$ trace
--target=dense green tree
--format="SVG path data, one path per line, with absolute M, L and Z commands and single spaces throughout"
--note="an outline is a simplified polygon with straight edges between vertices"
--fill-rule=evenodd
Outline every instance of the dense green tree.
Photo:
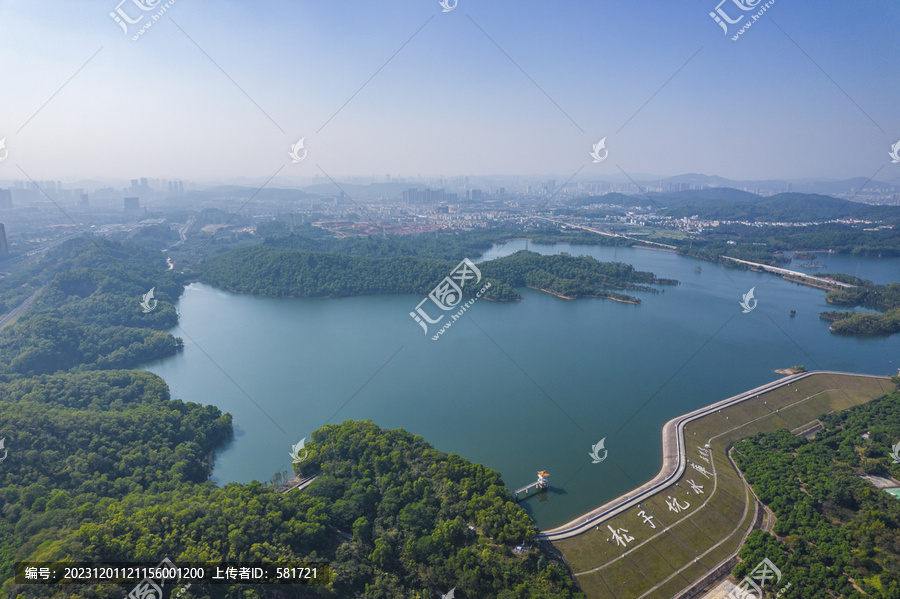
M 900 599 L 900 501 L 859 477 L 864 473 L 879 473 L 900 476 L 900 467 L 889 459 L 892 441 L 900 438 L 900 391 L 854 408 L 821 416 L 825 428 L 810 442 L 785 430 L 755 436 L 735 444 L 734 458 L 759 498 L 772 509 L 776 517 L 774 536 L 758 531 L 751 534 L 740 553 L 742 561 L 733 571 L 734 576 L 743 577 L 765 557 L 780 567 L 784 577 L 779 586 L 792 585 L 784 596 L 808 599 L 840 597 L 857 599 L 865 596 Z M 868 431 L 868 440 L 861 437 Z
M 557 560 L 512 554 L 509 544 L 533 539 L 536 531 L 528 515 L 513 501 L 498 473 L 436 449 L 403 430 L 385 431 L 370 422 L 347 422 L 315 431 L 303 472 L 323 474 L 303 492 L 280 493 L 263 483 L 216 485 L 208 481 L 214 453 L 232 434 L 231 417 L 215 408 L 171 399 L 165 382 L 150 372 L 114 369 L 173 352 L 179 341 L 161 331 L 177 322 L 171 304 L 181 291 L 181 283 L 155 252 L 134 245 L 99 241 L 72 245 L 69 255 L 58 254 L 40 273 L 46 286 L 27 315 L 0 333 L 0 423 L 9 451 L 0 473 L 0 595 L 21 598 L 119 598 L 130 590 L 98 585 L 58 586 L 16 585 L 11 577 L 15 561 L 92 560 L 159 563 L 165 556 L 174 561 L 329 562 L 335 575 L 326 587 L 191 586 L 190 596 L 250 599 L 265 597 L 433 597 L 435 590 L 456 587 L 461 597 L 507 597 L 513 588 L 518 598 L 581 597 L 567 570 Z M 140 297 L 155 284 L 159 305 L 146 315 L 140 308 Z M 332 258 L 320 254 L 303 258 L 315 266 Z M 334 277 L 323 283 L 338 291 L 346 283 Z
M 204 280 L 234 291 L 272 296 L 327 297 L 392 293 L 427 294 L 457 266 L 458 262 L 414 257 L 370 258 L 334 253 L 257 246 L 234 250 L 207 260 L 198 268 Z M 514 287 L 528 286 L 566 297 L 603 297 L 639 303 L 637 298 L 617 293 L 612 289 L 626 289 L 656 292 L 649 284 L 677 284 L 677 281 L 656 278 L 653 273 L 637 271 L 630 265 L 619 263 L 602 263 L 590 257 L 574 257 L 566 254 L 545 256 L 521 250 L 513 255 L 478 264 L 484 279 L 477 285 L 468 284 L 463 289 L 464 296 L 472 296 L 490 281 L 492 286 L 483 297 L 495 300 L 510 300 L 521 299 Z
M 887 285 L 876 285 L 871 282 L 853 277 L 842 277 L 856 287 L 830 290 L 825 299 L 830 303 L 843 306 L 863 306 L 867 308 L 879 310 L 883 313 L 859 313 L 851 311 L 835 311 L 821 313 L 820 318 L 833 322 L 831 329 L 834 333 L 855 334 L 888 335 L 900 332 L 900 282 Z M 841 280 L 840 275 L 829 275 Z

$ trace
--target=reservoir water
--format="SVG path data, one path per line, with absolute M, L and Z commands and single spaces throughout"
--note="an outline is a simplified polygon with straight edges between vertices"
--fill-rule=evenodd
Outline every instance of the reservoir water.
M 816 253 L 814 262 L 822 266 L 818 267 L 804 266 L 808 261 L 794 257 L 794 252 L 787 252 L 786 255 L 793 258 L 791 263 L 782 267 L 816 276 L 825 273 L 842 273 L 852 275 L 856 275 L 858 269 L 860 278 L 869 280 L 877 284 L 888 284 L 894 282 L 900 282 L 900 258 L 876 259 L 840 254 Z
M 191 284 L 177 304 L 181 324 L 170 332 L 185 339 L 185 351 L 145 367 L 166 379 L 174 398 L 214 405 L 234 416 L 235 439 L 216 455 L 215 482 L 267 480 L 276 472 L 290 469 L 290 447 L 325 424 L 351 419 L 370 419 L 384 428 L 403 427 L 439 448 L 500 471 L 510 490 L 532 482 L 540 469 L 550 471 L 550 493 L 522 503 L 543 529 L 559 525 L 654 477 L 661 465 L 661 426 L 671 418 L 778 378 L 773 369 L 792 366 L 887 375 L 896 374 L 900 363 L 900 336 L 872 338 L 834 336 L 818 313 L 831 309 L 822 291 L 787 282 L 768 274 L 735 270 L 665 252 L 626 248 L 527 244 L 532 251 L 591 255 L 602 261 L 618 260 L 682 283 L 659 294 L 630 292 L 641 297 L 642 306 L 597 299 L 569 301 L 528 289 L 519 290 L 525 301 L 514 303 L 477 302 L 436 342 L 408 316 L 422 296 L 375 296 L 338 299 L 275 299 L 232 294 L 204 284 Z M 853 273 L 877 281 L 899 280 L 897 262 L 853 257 Z M 525 248 L 525 240 L 494 246 L 483 258 L 490 259 Z M 608 456 L 602 463 L 591 463 L 590 448 L 604 437 Z M 739 303 L 752 286 L 758 305 L 745 314 Z

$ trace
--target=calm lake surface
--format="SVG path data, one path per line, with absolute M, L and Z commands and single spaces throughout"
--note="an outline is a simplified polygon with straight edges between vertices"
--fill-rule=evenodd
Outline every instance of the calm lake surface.
M 336 299 L 275 299 L 232 294 L 204 284 L 191 284 L 179 302 L 180 326 L 170 332 L 185 339 L 185 351 L 145 367 L 166 379 L 175 398 L 216 406 L 234 416 L 235 439 L 216 456 L 214 478 L 218 483 L 262 481 L 291 466 L 291 446 L 325 424 L 351 419 L 370 419 L 384 428 L 403 427 L 437 447 L 500 471 L 510 490 L 534 481 L 538 469 L 550 471 L 551 493 L 522 502 L 543 529 L 561 524 L 654 477 L 661 465 L 661 426 L 671 418 L 778 378 L 773 369 L 792 366 L 876 374 L 896 374 L 900 361 L 900 334 L 887 338 L 837 337 L 817 315 L 829 308 L 821 291 L 789 283 L 772 275 L 734 270 L 670 253 L 638 249 L 567 245 L 540 246 L 528 243 L 531 251 L 593 256 L 602 261 L 617 260 L 683 283 L 657 294 L 630 292 L 643 298 L 640 306 L 595 299 L 569 301 L 527 289 L 519 290 L 525 301 L 514 303 L 477 302 L 435 342 L 408 315 L 423 298 L 416 296 L 377 296 Z M 898 261 L 848 257 L 849 272 L 877 282 L 900 280 Z M 491 259 L 525 249 L 525 240 L 494 246 L 483 258 Z M 607 460 L 592 465 L 590 448 L 605 437 Z M 754 286 L 757 308 L 744 315 L 738 302 Z M 835 273 L 836 255 L 821 255 L 819 261 Z
M 894 282 L 900 282 L 900 258 L 883 259 L 879 260 L 854 256 L 823 253 L 816 253 L 814 262 L 820 264 L 821 268 L 802 266 L 808 261 L 794 258 L 790 264 L 783 267 L 813 275 L 818 275 L 824 273 L 842 273 L 852 275 L 856 275 L 858 269 L 860 278 L 872 281 L 877 284 L 886 284 Z M 789 256 L 793 256 L 794 252 L 785 252 Z

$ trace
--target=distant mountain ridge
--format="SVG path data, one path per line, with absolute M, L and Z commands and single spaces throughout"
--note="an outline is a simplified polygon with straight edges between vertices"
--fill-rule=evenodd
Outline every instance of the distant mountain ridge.
M 757 222 L 819 222 L 837 219 L 854 219 L 883 222 L 891 224 L 900 222 L 900 206 L 878 206 L 859 203 L 819 194 L 783 193 L 767 197 L 762 197 L 735 190 L 730 194 L 723 190 L 716 190 L 723 192 L 717 197 L 701 197 L 698 193 L 682 192 L 675 194 L 660 194 L 660 201 L 670 200 L 669 208 L 660 211 L 666 215 L 676 217 L 687 217 L 695 215 L 705 220 L 731 220 Z
M 790 192 L 765 197 L 741 190 L 723 187 L 662 193 L 650 192 L 645 194 L 627 195 L 616 193 L 579 198 L 570 202 L 571 206 L 585 206 L 593 204 L 610 204 L 625 207 L 650 206 L 662 215 L 680 218 L 696 216 L 704 220 L 718 220 L 760 222 L 818 222 L 847 218 L 878 222 L 895 225 L 900 224 L 900 206 L 872 205 L 850 201 L 825 195 Z
M 646 179 L 638 183 L 650 186 L 657 184 L 686 185 L 704 186 L 715 188 L 724 187 L 736 189 L 742 189 L 746 188 L 772 191 L 779 190 L 784 192 L 813 193 L 826 195 L 837 194 L 849 194 L 863 190 L 872 190 L 897 188 L 896 192 L 900 193 L 900 177 L 890 181 L 871 180 L 865 177 L 857 177 L 841 180 L 820 180 L 816 179 L 796 180 L 773 179 L 759 180 L 733 180 L 718 176 L 689 173 L 660 179 Z

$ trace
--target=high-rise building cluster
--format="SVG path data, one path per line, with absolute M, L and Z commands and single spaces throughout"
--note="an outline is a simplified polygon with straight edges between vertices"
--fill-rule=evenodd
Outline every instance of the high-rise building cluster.
M 409 204 L 437 204 L 447 202 L 453 203 L 458 201 L 458 197 L 456 193 L 447 193 L 442 189 L 428 189 L 422 190 L 414 189 L 410 189 L 403 192 L 403 202 Z
M 168 181 L 168 192 L 175 194 L 184 194 L 184 188 L 183 181 Z
M 125 215 L 130 216 L 134 216 L 140 213 L 140 197 L 124 197 L 124 211 Z
M 8 243 L 4 224 L 0 222 L 0 260 L 6 260 L 9 256 Z

